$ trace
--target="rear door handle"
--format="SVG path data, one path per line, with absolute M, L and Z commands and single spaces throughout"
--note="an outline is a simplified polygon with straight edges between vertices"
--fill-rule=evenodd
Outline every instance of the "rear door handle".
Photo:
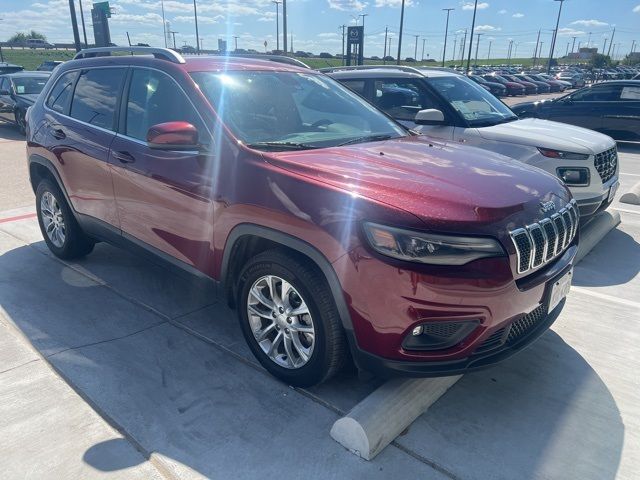
M 114 158 L 118 160 L 122 163 L 131 163 L 135 162 L 135 158 L 129 153 L 125 151 L 113 151 L 112 154 Z
M 61 129 L 54 129 L 52 132 L 52 136 L 57 139 L 60 140 L 67 138 L 65 132 Z

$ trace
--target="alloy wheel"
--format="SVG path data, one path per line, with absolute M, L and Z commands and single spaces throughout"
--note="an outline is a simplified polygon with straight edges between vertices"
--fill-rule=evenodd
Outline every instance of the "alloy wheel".
M 59 204 L 57 200 L 51 192 L 45 191 L 41 197 L 40 206 L 42 221 L 47 235 L 50 241 L 58 248 L 62 248 L 65 242 L 66 236 L 66 229 L 63 214 Z

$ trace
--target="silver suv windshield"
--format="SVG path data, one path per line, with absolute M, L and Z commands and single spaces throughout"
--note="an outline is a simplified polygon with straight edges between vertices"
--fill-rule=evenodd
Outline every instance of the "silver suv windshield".
M 191 74 L 193 78 L 216 111 L 238 139 L 253 148 L 275 150 L 320 148 L 407 136 L 407 131 L 353 93 L 330 78 L 312 73 L 261 71 L 229 71 L 224 72 L 196 72 Z
M 428 78 L 428 83 L 444 97 L 451 105 L 466 121 L 470 127 L 479 127 L 490 126 L 519 119 L 509 108 L 492 94 L 474 82 L 462 76 L 445 76 Z

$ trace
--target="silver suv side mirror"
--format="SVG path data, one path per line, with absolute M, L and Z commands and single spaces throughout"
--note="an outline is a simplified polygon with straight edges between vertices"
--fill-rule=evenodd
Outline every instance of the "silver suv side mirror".
M 419 125 L 435 125 L 444 123 L 444 115 L 440 110 L 436 109 L 423 109 L 418 112 L 415 117 L 414 122 Z

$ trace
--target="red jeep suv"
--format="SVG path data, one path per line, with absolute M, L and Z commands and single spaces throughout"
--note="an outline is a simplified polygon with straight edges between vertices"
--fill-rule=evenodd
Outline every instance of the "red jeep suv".
M 410 132 L 326 75 L 296 66 L 251 58 L 197 57 L 186 60 L 168 49 L 136 48 L 150 55 L 109 55 L 119 48 L 86 50 L 56 69 L 28 115 L 28 161 L 42 235 L 52 253 L 65 260 L 88 255 L 97 241 L 105 241 L 159 257 L 185 270 L 220 281 L 226 300 L 237 309 L 244 336 L 255 356 L 268 371 L 289 384 L 303 386 L 321 382 L 333 375 L 350 356 L 359 368 L 382 374 L 433 376 L 456 374 L 490 365 L 513 354 L 544 332 L 559 314 L 570 284 L 573 259 L 577 248 L 577 209 L 562 181 L 540 170 L 484 150 L 431 141 Z

